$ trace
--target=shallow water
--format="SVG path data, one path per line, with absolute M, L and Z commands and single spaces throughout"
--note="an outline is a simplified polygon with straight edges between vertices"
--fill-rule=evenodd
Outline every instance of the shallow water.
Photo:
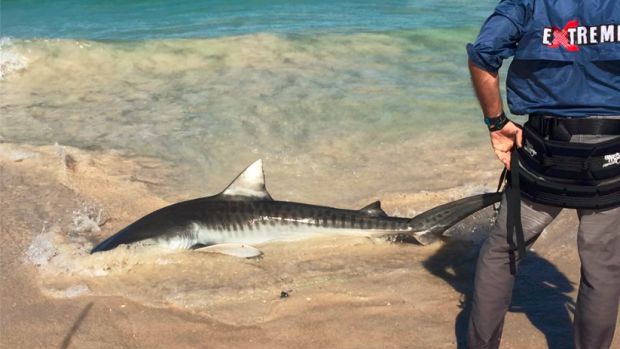
M 58 143 L 93 150 L 118 149 L 130 156 L 148 156 L 172 161 L 172 180 L 197 193 L 216 193 L 243 168 L 261 157 L 272 174 L 268 186 L 285 189 L 300 200 L 320 200 L 306 195 L 319 187 L 325 187 L 320 196 L 330 203 L 345 193 L 354 200 L 405 189 L 414 191 L 442 189 L 464 183 L 471 166 L 493 170 L 498 168 L 491 160 L 486 132 L 479 121 L 478 107 L 470 89 L 463 56 L 456 63 L 454 57 L 462 52 L 463 30 L 412 31 L 388 34 L 329 35 L 316 38 L 288 38 L 270 34 L 208 39 L 166 39 L 135 43 L 108 43 L 66 40 L 31 40 L 12 43 L 9 47 L 27 59 L 28 67 L 9 77 L 1 85 L 2 126 L 0 135 L 5 141 L 34 143 L 41 145 Z M 294 178 L 297 185 L 289 186 L 282 177 Z M 434 40 L 444 40 L 446 45 L 428 46 Z
M 480 117 L 479 108 L 471 90 L 466 65 L 465 44 L 475 39 L 479 26 L 496 3 L 489 0 L 473 4 L 455 0 L 433 1 L 353 1 L 283 2 L 243 1 L 227 2 L 163 1 L 99 2 L 65 0 L 50 2 L 3 1 L 2 21 L 0 103 L 1 120 L 0 141 L 41 145 L 63 144 L 93 151 L 119 150 L 128 157 L 143 156 L 170 161 L 170 172 L 165 184 L 176 189 L 157 193 L 174 201 L 219 192 L 242 168 L 262 157 L 269 172 L 268 187 L 286 193 L 281 199 L 336 205 L 397 192 L 446 189 L 467 184 L 484 187 L 497 170 Z

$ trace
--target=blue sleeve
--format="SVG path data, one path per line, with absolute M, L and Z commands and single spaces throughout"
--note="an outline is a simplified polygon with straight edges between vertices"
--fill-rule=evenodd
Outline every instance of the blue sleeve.
M 487 20 L 482 27 L 479 35 L 475 43 L 467 45 L 468 56 L 475 65 L 486 71 L 496 72 L 501 68 L 503 60 L 515 54 L 518 42 L 522 35 L 527 16 L 526 11 L 527 6 L 521 0 L 504 0 L 496 8 L 494 12 Z

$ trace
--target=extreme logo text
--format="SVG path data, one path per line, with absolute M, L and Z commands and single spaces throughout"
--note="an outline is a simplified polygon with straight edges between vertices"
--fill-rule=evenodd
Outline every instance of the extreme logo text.
M 580 26 L 578 21 L 569 21 L 563 29 L 555 27 L 544 27 L 542 35 L 542 44 L 551 48 L 563 47 L 568 51 L 579 51 L 579 45 L 596 45 L 606 43 L 620 43 L 620 24 L 609 24 L 594 26 Z

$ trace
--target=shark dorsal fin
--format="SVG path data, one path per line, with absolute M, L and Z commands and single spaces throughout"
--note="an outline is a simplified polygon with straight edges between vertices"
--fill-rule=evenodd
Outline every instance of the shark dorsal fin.
M 247 168 L 239 175 L 235 179 L 220 195 L 223 197 L 252 200 L 273 200 L 269 193 L 266 191 L 262 160 L 259 159 Z
M 376 201 L 361 209 L 360 212 L 374 217 L 387 217 L 388 215 L 382 210 L 380 201 Z

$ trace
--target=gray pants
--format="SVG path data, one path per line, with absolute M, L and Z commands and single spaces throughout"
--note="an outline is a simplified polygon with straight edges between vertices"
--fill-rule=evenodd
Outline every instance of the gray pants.
M 596 349 L 609 348 L 615 331 L 620 295 L 620 207 L 604 210 L 577 210 L 580 223 L 578 231 L 578 249 L 581 262 L 581 278 L 576 306 L 574 324 L 574 337 L 575 349 Z M 507 205 L 504 197 L 497 221 L 491 234 L 481 249 L 475 279 L 475 288 L 467 338 L 467 347 L 471 349 L 499 348 L 504 319 L 510 305 L 514 280 L 514 276 L 510 274 L 509 251 L 514 250 L 508 243 L 507 228 Z M 522 199 L 521 208 L 522 223 L 525 240 L 533 242 L 561 211 L 561 208 L 542 205 Z M 592 140 L 584 140 L 582 136 L 574 136 L 579 138 L 570 141 L 592 142 Z M 519 260 L 518 251 L 514 251 L 515 257 Z

